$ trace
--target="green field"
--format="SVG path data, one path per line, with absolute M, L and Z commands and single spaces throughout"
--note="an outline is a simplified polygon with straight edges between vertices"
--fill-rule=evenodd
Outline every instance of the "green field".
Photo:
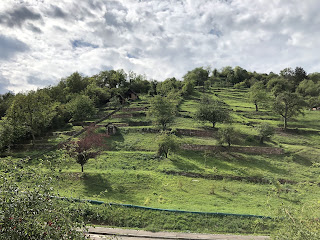
M 211 89 L 207 94 L 215 98 L 219 98 L 227 103 L 232 111 L 233 125 L 239 133 L 238 139 L 233 146 L 270 147 L 275 147 L 284 149 L 284 155 L 271 155 L 228 152 L 210 152 L 182 150 L 170 155 L 167 159 L 156 156 L 158 133 L 145 132 L 147 128 L 155 128 L 150 124 L 120 127 L 117 134 L 106 139 L 105 143 L 109 148 L 94 159 L 90 159 L 84 167 L 84 173 L 81 173 L 80 165 L 72 161 L 66 164 L 52 164 L 57 169 L 61 169 L 60 177 L 57 181 L 55 192 L 61 196 L 143 206 L 166 209 L 172 209 L 194 211 L 261 215 L 273 217 L 280 206 L 285 205 L 293 208 L 297 208 L 306 203 L 318 200 L 320 196 L 319 192 L 320 174 L 320 130 L 320 112 L 305 110 L 305 114 L 289 121 L 289 130 L 285 132 L 281 129 L 282 120 L 265 107 L 261 107 L 259 112 L 255 112 L 255 106 L 249 102 L 246 91 L 229 88 Z M 202 94 L 198 92 L 195 96 L 189 99 L 183 100 L 179 108 L 179 113 L 175 121 L 170 127 L 174 129 L 210 129 L 212 124 L 196 121 L 193 117 Z M 133 118 L 111 118 L 106 120 L 101 124 L 114 123 L 143 122 L 150 122 L 145 111 L 131 112 L 123 111 L 116 114 L 134 113 Z M 262 145 L 258 141 L 256 127 L 263 122 L 267 122 L 277 128 L 276 134 Z M 180 136 L 181 142 L 202 145 L 219 145 L 215 137 L 202 137 Z M 142 96 L 140 100 L 132 103 L 127 108 L 142 107 L 148 107 L 150 97 Z M 50 143 L 55 143 L 67 138 L 62 129 L 59 133 L 46 141 Z M 14 152 L 13 155 L 22 156 L 31 152 Z M 30 163 L 38 167 L 39 160 L 34 158 Z M 67 131 L 78 130 L 83 127 L 70 127 Z M 107 110 L 101 110 L 100 114 L 107 113 Z M 216 124 L 217 129 L 223 124 Z

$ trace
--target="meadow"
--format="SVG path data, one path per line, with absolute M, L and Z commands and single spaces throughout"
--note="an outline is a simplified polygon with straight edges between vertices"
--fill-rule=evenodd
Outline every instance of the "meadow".
M 319 123 L 320 112 L 305 110 L 304 114 L 290 120 L 288 130 L 283 132 L 281 118 L 270 111 L 268 106 L 261 106 L 259 112 L 255 111 L 254 104 L 249 102 L 246 91 L 232 88 L 214 88 L 204 93 L 198 92 L 193 96 L 182 101 L 177 117 L 170 127 L 173 131 L 177 129 L 186 129 L 211 130 L 211 124 L 197 121 L 193 118 L 201 96 L 207 94 L 213 98 L 218 98 L 228 104 L 232 112 L 233 126 L 238 132 L 238 136 L 233 145 L 241 147 L 276 147 L 284 150 L 284 154 L 255 154 L 226 151 L 194 151 L 181 149 L 165 158 L 157 156 L 157 143 L 158 133 L 149 130 L 155 128 L 148 117 L 147 109 L 150 104 L 150 96 L 143 96 L 118 112 L 119 117 L 107 119 L 101 123 L 100 131 L 105 131 L 102 125 L 110 123 L 123 124 L 116 134 L 104 139 L 107 149 L 94 159 L 90 159 L 84 167 L 84 173 L 81 173 L 80 165 L 71 159 L 66 163 L 54 159 L 60 156 L 57 152 L 50 153 L 40 159 L 52 161 L 48 170 L 53 168 L 60 171 L 54 192 L 59 196 L 135 205 L 157 208 L 191 211 L 262 215 L 275 217 L 279 208 L 284 205 L 293 208 L 298 208 L 305 204 L 319 199 L 320 167 L 320 121 Z M 179 136 L 180 141 L 185 144 L 206 145 L 219 145 L 213 130 L 213 137 Z M 261 145 L 257 136 L 257 126 L 265 121 L 276 128 L 276 134 Z M 79 130 L 83 127 L 70 125 L 68 129 L 62 129 L 39 144 L 54 144 L 68 138 L 67 132 Z M 12 152 L 13 157 L 35 154 L 37 150 L 28 151 Z M 39 166 L 40 160 L 36 158 L 29 162 L 35 167 L 47 168 L 45 164 Z M 216 232 L 237 232 L 222 227 L 212 230 Z M 109 113 L 111 109 L 101 108 L 99 116 Z M 153 229 L 173 229 L 159 224 Z M 253 228 L 244 228 L 243 232 L 254 232 Z M 129 111 L 139 107 L 146 107 L 146 110 Z M 99 222 L 115 226 L 104 219 Z M 129 117 L 121 117 L 121 114 L 133 114 Z M 224 125 L 217 123 L 216 129 Z M 267 232 L 271 230 L 260 230 L 256 232 Z M 201 229 L 201 231 L 213 232 L 211 230 Z M 129 224 L 119 224 L 130 228 Z

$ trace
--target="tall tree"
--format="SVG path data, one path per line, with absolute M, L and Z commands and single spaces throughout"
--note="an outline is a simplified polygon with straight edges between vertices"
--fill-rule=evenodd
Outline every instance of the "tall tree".
M 225 122 L 230 120 L 230 115 L 229 111 L 226 106 L 226 104 L 220 101 L 216 100 L 210 99 L 207 97 L 203 97 L 200 104 L 199 105 L 195 114 L 195 118 L 199 120 L 199 121 L 203 121 L 205 122 L 207 121 L 212 123 L 213 128 L 214 128 L 216 123 L 219 122 Z
M 187 71 L 189 72 L 183 77 L 184 79 L 184 81 L 189 81 L 194 82 L 196 86 L 202 86 L 203 91 L 204 89 L 204 84 L 209 78 L 209 71 L 205 69 L 202 68 L 204 67 L 198 67 L 200 68 L 196 68 L 191 71 Z
M 23 127 L 32 135 L 33 143 L 36 135 L 42 133 L 46 128 L 50 126 L 52 120 L 56 113 L 55 111 L 56 103 L 52 103 L 51 98 L 43 91 L 31 91 L 27 94 L 17 94 L 14 99 L 11 105 L 6 114 L 7 118 L 16 126 Z
M 94 103 L 88 96 L 82 95 L 78 95 L 78 96 L 70 101 L 67 105 L 67 109 L 70 113 L 72 117 L 72 120 L 77 121 L 82 121 L 93 116 L 96 112 L 95 105 L 94 107 Z
M 262 103 L 263 102 L 267 99 L 267 92 L 266 92 L 264 84 L 261 82 L 257 82 L 253 85 L 252 85 L 249 91 L 249 97 L 250 101 L 254 103 L 256 112 L 257 111 L 259 111 L 258 104 Z
M 176 115 L 176 111 L 177 111 L 175 102 L 173 102 L 170 98 L 157 95 L 151 100 L 151 105 L 148 112 L 149 116 L 153 119 L 154 124 L 161 127 L 163 131 L 167 129 L 168 124 L 172 123 L 173 122 Z
M 278 114 L 282 117 L 284 122 L 283 124 L 285 131 L 287 128 L 287 124 L 289 119 L 302 113 L 302 110 L 305 104 L 303 100 L 295 93 L 286 92 L 279 94 L 275 99 L 275 100 L 273 104 L 273 111 Z

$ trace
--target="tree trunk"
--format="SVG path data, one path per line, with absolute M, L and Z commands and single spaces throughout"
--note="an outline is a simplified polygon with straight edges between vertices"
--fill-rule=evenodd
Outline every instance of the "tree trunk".
M 84 165 L 81 165 L 81 170 L 83 174 L 84 171 Z
M 264 138 L 262 137 L 260 137 L 260 144 L 263 144 L 264 140 Z
M 34 131 L 31 131 L 32 139 L 32 144 L 34 147 L 35 143 L 35 136 L 33 132 Z
M 215 128 L 215 126 L 216 122 L 211 123 L 213 124 L 213 128 Z
M 255 103 L 255 107 L 256 111 L 259 111 L 257 102 L 255 101 L 254 105 Z
M 287 119 L 288 118 L 284 117 L 284 130 L 287 130 Z

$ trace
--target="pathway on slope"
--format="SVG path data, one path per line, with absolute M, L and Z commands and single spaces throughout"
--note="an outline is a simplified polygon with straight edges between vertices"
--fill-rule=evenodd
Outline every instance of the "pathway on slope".
M 98 240 L 106 239 L 123 240 L 172 240 L 178 240 L 176 239 L 183 240 L 262 240 L 271 239 L 267 236 L 240 235 L 220 234 L 206 234 L 188 233 L 166 232 L 154 232 L 139 230 L 108 228 L 98 227 L 94 228 L 90 227 L 88 230 L 88 234 L 91 239 Z

